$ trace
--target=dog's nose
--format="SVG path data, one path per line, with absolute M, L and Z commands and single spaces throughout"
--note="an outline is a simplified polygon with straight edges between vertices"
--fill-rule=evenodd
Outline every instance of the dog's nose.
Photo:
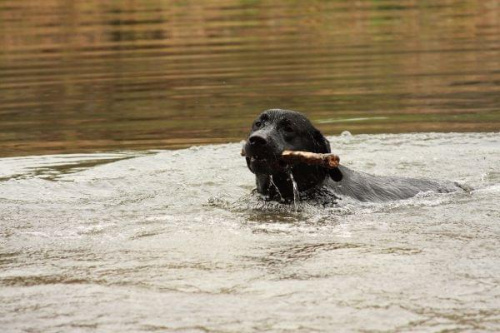
M 267 145 L 267 140 L 263 137 L 259 135 L 254 135 L 250 137 L 248 139 L 251 145 L 258 146 L 263 146 Z

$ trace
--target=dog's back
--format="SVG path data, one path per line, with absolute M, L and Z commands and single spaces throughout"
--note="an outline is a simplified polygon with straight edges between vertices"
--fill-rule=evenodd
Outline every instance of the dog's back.
M 455 192 L 461 188 L 456 184 L 448 181 L 439 181 L 428 179 L 422 179 L 398 177 L 376 176 L 362 172 L 355 171 L 343 166 L 338 166 L 343 175 L 343 179 L 340 182 L 330 181 L 325 185 L 334 190 L 337 194 L 342 195 L 349 196 L 361 201 L 384 201 L 410 198 L 421 192 L 427 192 L 429 191 L 441 193 Z

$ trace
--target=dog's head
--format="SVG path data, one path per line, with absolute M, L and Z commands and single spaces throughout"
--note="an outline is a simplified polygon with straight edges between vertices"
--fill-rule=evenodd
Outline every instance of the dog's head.
M 330 153 L 330 145 L 327 139 L 310 122 L 303 114 L 293 111 L 274 109 L 262 112 L 254 122 L 244 148 L 247 164 L 250 170 L 257 175 L 258 188 L 261 193 L 266 191 L 259 189 L 267 184 L 259 184 L 259 179 L 264 180 L 272 176 L 275 181 L 281 178 L 287 178 L 291 168 L 279 158 L 284 150 L 301 151 L 306 151 L 318 153 Z M 293 175 L 298 184 L 299 190 L 306 190 L 319 184 L 328 176 L 337 181 L 342 180 L 342 175 L 338 169 L 328 170 L 321 167 L 299 164 L 292 167 Z

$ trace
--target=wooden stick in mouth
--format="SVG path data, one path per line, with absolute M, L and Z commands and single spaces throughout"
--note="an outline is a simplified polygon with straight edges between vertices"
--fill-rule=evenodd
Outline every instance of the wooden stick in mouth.
M 337 168 L 339 165 L 340 159 L 337 155 L 329 153 L 330 154 L 315 153 L 303 151 L 292 151 L 284 150 L 281 156 L 282 160 L 288 163 L 304 163 L 310 165 L 318 165 L 330 169 Z
M 316 165 L 331 169 L 337 168 L 339 166 L 340 160 L 339 156 L 331 153 L 326 154 L 309 152 L 305 151 L 294 151 L 286 150 L 282 152 L 281 158 L 284 162 L 292 164 L 297 163 L 304 163 L 310 165 Z M 245 156 L 245 152 L 243 149 L 240 155 Z

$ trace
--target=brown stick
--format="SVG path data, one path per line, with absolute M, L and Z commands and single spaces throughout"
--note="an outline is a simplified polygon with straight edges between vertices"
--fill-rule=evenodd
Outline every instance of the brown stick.
M 338 155 L 332 154 L 327 154 L 315 153 L 303 151 L 284 151 L 281 156 L 284 161 L 288 163 L 303 163 L 311 165 L 318 165 L 327 168 L 331 169 L 335 168 L 339 166 L 340 159 Z
M 281 159 L 286 162 L 291 164 L 296 163 L 303 163 L 311 165 L 318 165 L 327 168 L 331 169 L 335 168 L 339 166 L 340 160 L 339 156 L 332 154 L 327 154 L 315 153 L 303 151 L 294 151 L 284 150 L 281 156 Z M 245 156 L 245 152 L 246 151 L 242 150 L 240 155 Z

